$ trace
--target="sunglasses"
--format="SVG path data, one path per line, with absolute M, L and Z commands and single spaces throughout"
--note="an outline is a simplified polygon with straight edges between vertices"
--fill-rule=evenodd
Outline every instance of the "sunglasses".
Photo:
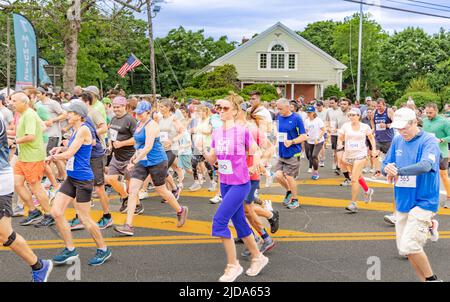
M 357 116 L 357 114 L 349 114 L 346 116 L 350 117 Z
M 228 112 L 231 108 L 232 107 L 228 107 L 216 106 L 216 110 L 219 112 L 223 111 L 224 112 Z

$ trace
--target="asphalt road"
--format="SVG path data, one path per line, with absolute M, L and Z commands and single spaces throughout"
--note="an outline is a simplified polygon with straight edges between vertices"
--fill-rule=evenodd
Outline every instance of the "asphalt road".
M 309 179 L 306 160 L 302 160 L 302 165 L 298 186 L 302 207 L 292 210 L 284 208 L 280 202 L 285 192 L 277 185 L 261 189 L 261 199 L 272 199 L 274 208 L 280 211 L 280 231 L 274 235 L 277 246 L 267 254 L 271 261 L 259 276 L 253 278 L 242 275 L 237 281 L 302 281 L 307 282 L 328 281 L 333 282 L 418 281 L 407 260 L 398 255 L 395 243 L 394 227 L 384 224 L 383 216 L 392 211 L 393 188 L 387 184 L 368 182 L 376 190 L 371 204 L 359 203 L 360 211 L 355 214 L 348 214 L 344 209 L 350 199 L 350 187 L 340 187 L 338 183 L 344 179 L 331 172 L 331 164 L 328 160 L 325 168 L 321 168 L 321 179 L 315 182 Z M 226 262 L 224 251 L 218 240 L 210 236 L 212 218 L 218 206 L 209 203 L 208 199 L 215 194 L 205 189 L 197 192 L 184 191 L 179 201 L 190 208 L 189 222 L 182 228 L 176 228 L 175 216 L 169 206 L 161 203 L 159 197 L 151 197 L 144 200 L 145 214 L 135 218 L 136 233 L 134 237 L 121 237 L 111 229 L 102 232 L 113 252 L 111 259 L 100 267 L 89 267 L 86 261 L 95 254 L 95 246 L 86 231 L 74 231 L 82 265 L 55 267 L 48 281 L 55 282 L 73 281 L 74 278 L 86 282 L 111 281 L 143 281 L 172 282 L 176 281 L 215 282 L 223 272 Z M 450 249 L 450 209 L 441 209 L 439 216 L 441 239 L 437 242 L 428 242 L 425 248 L 436 274 L 444 280 L 450 280 L 450 262 L 448 256 Z M 18 223 L 21 218 L 14 218 L 15 230 L 26 238 L 40 258 L 51 259 L 63 247 L 55 230 L 21 227 Z M 1 246 L 0 251 L 0 281 L 28 281 L 30 277 L 29 267 L 23 264 L 19 258 Z M 124 215 L 118 213 L 119 200 L 111 200 L 114 222 L 120 224 L 124 222 Z M 92 214 L 96 219 L 101 215 L 98 201 Z M 249 260 L 241 258 L 241 263 L 245 270 L 249 265 Z M 244 245 L 237 245 L 238 254 L 244 249 Z M 193 181 L 190 177 L 185 184 L 186 189 Z M 68 219 L 73 214 L 73 210 L 69 210 Z

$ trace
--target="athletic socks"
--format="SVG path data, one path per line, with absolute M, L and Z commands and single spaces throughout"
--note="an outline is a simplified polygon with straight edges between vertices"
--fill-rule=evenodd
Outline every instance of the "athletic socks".
M 426 281 L 434 281 L 438 280 L 437 276 L 435 275 L 430 276 L 432 277 L 428 277 L 427 276 Z
M 367 193 L 369 189 L 368 186 L 363 177 L 360 177 L 358 181 L 360 185 L 364 191 L 365 192 Z
M 31 267 L 33 271 L 38 271 L 42 269 L 43 268 L 43 264 L 41 260 L 39 258 L 36 263 L 37 264 L 32 265 Z
M 182 214 L 184 210 L 182 206 L 179 212 L 177 212 L 178 217 L 179 216 L 181 216 L 181 214 Z
M 263 228 L 259 233 L 262 239 L 265 240 L 269 237 L 269 235 L 265 229 Z
M 343 172 L 344 177 L 349 180 L 350 180 L 349 173 L 350 172 Z

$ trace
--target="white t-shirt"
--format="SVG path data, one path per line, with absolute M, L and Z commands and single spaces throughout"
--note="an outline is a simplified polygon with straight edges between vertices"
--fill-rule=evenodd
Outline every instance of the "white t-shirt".
M 308 137 L 307 142 L 310 144 L 314 144 L 315 140 L 318 140 L 318 144 L 324 141 L 324 139 L 323 134 L 320 138 L 320 133 L 325 126 L 324 122 L 319 118 L 317 117 L 313 120 L 308 119 L 310 118 L 306 118 L 304 121 L 305 129 L 308 135 Z
M 338 134 L 344 135 L 345 144 L 344 149 L 345 149 L 344 154 L 344 158 L 350 159 L 359 158 L 363 158 L 367 156 L 367 150 L 366 141 L 367 135 L 371 133 L 371 129 L 368 125 L 363 123 L 359 123 L 359 130 L 356 131 L 352 129 L 351 122 L 348 122 L 343 125 L 341 129 L 338 130 Z
M 271 124 L 272 120 L 272 117 L 268 109 L 263 106 L 259 106 L 255 111 L 255 113 L 253 113 L 257 116 L 260 116 L 264 118 L 264 120 Z
M 323 109 L 320 113 L 317 109 L 316 112 L 316 113 L 318 117 L 319 118 L 324 122 L 326 121 L 326 117 L 327 113 L 329 110 L 329 108 L 323 108 Z
M 348 118 L 346 116 L 339 107 L 335 110 L 336 109 L 330 108 L 329 107 L 329 111 L 328 111 L 326 116 L 326 120 L 329 121 L 331 130 L 331 135 L 338 135 L 337 129 L 341 129 L 342 125 L 346 122 L 348 122 Z

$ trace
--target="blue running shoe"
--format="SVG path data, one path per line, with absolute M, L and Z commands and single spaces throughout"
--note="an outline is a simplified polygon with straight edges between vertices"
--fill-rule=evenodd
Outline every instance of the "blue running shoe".
M 77 259 L 79 256 L 76 250 L 70 251 L 66 248 L 64 248 L 64 249 L 60 254 L 56 255 L 53 259 L 54 263 L 59 265 L 62 264 L 68 263 L 70 261 Z
M 84 226 L 78 218 L 77 215 L 76 217 L 69 221 L 68 222 L 70 226 L 71 231 L 77 230 L 81 230 L 84 229 Z
M 53 264 L 51 260 L 41 260 L 42 262 L 43 268 L 42 266 L 41 270 L 35 271 L 33 269 L 32 274 L 32 282 L 47 282 L 48 277 L 52 271 L 53 267 Z
M 283 201 L 283 205 L 286 206 L 288 206 L 289 202 L 290 203 L 292 195 L 292 193 L 289 193 L 287 192 Z
M 111 218 L 102 217 L 98 222 L 97 224 L 101 231 L 105 229 L 112 226 L 113 224 L 112 216 Z
M 297 199 L 293 199 L 292 202 L 287 205 L 288 208 L 290 209 L 294 209 L 298 207 L 299 207 L 299 203 Z
M 96 255 L 91 259 L 89 260 L 88 264 L 92 266 L 97 266 L 101 265 L 107 260 L 111 257 L 112 253 L 110 249 L 108 248 L 106 252 L 103 251 L 99 249 L 97 249 Z
M 312 180 L 317 180 L 321 177 L 317 174 L 313 174 L 311 177 Z

